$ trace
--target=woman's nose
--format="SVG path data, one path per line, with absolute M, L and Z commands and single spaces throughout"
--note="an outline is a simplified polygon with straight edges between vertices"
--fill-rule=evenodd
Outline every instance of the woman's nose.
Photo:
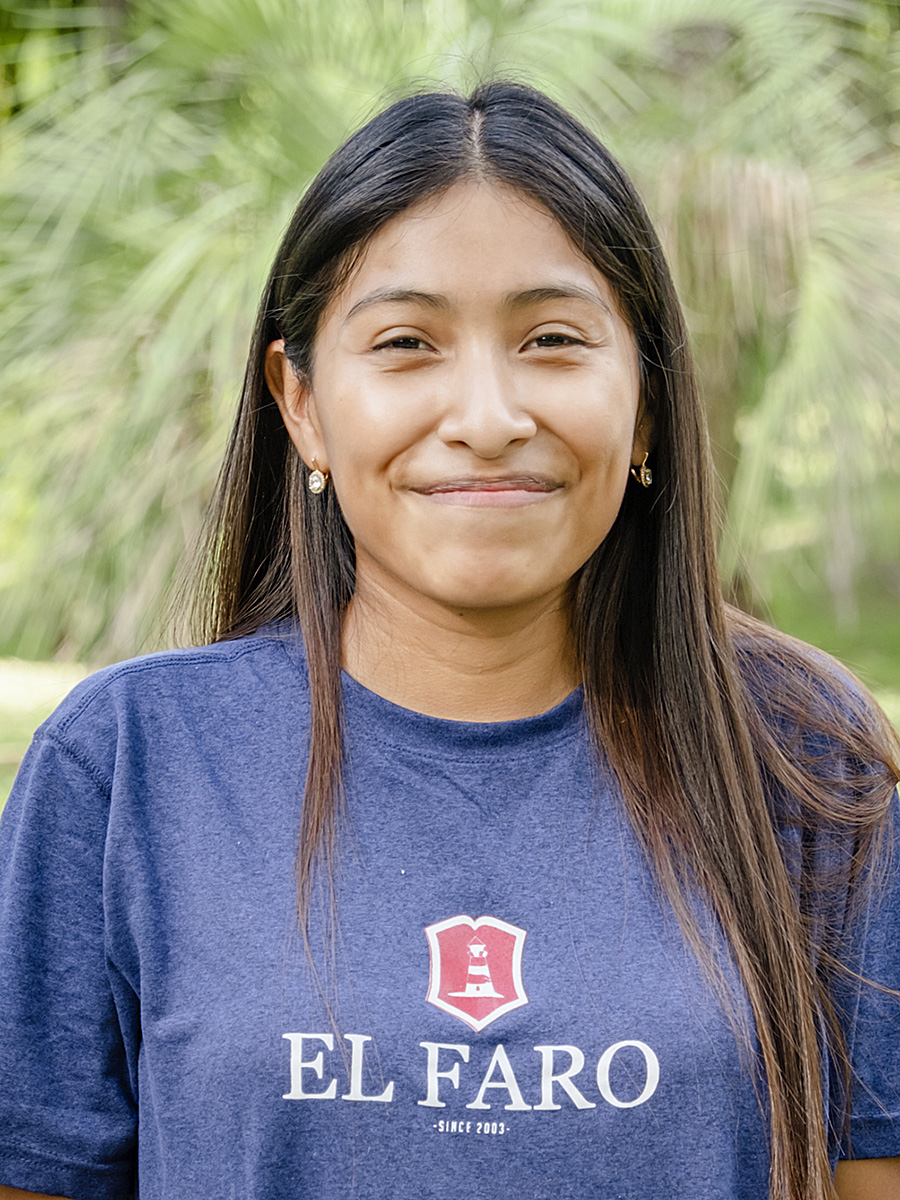
M 514 443 L 530 440 L 537 433 L 537 424 L 525 401 L 510 366 L 500 354 L 481 353 L 468 356 L 460 362 L 460 369 L 454 372 L 438 433 L 444 442 L 465 444 L 480 458 L 490 459 L 499 457 Z

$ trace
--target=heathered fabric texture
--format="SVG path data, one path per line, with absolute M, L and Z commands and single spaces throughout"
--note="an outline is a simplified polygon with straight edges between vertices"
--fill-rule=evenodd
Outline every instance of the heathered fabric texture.
M 766 1126 L 753 1085 L 754 1048 L 743 1048 L 648 876 L 609 773 L 595 763 L 583 730 L 579 692 L 540 718 L 486 725 L 438 720 L 402 710 L 345 678 L 348 725 L 348 795 L 335 888 L 339 926 L 332 956 L 320 896 L 313 923 L 314 978 L 294 921 L 296 840 L 307 736 L 308 696 L 302 654 L 290 634 L 274 631 L 237 642 L 138 659 L 101 672 L 78 687 L 37 734 L 0 825 L 0 1183 L 85 1200 L 282 1200 L 392 1197 L 498 1200 L 762 1200 L 767 1191 Z M 892 998 L 866 988 L 849 1028 L 858 1078 L 852 1149 L 860 1158 L 900 1154 L 900 1008 Z M 876 979 L 900 987 L 900 889 L 895 878 L 869 929 L 862 969 Z M 701 912 L 700 921 L 731 983 L 736 979 L 714 921 Z M 748 1015 L 735 983 L 734 1019 Z

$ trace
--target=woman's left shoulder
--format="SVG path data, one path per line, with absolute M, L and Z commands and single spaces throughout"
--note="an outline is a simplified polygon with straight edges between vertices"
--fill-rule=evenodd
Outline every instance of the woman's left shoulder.
M 860 856 L 858 863 L 884 861 L 881 853 L 896 836 L 896 787 L 900 773 L 900 744 L 897 733 L 869 690 L 849 669 L 825 652 L 786 635 L 738 611 L 729 610 L 729 622 L 749 732 L 775 825 L 799 855 L 801 830 L 820 847 Z
M 783 633 L 735 609 L 729 609 L 729 622 L 734 652 L 752 724 L 757 723 L 786 750 L 795 749 L 823 760 L 827 757 L 855 758 L 875 769 L 879 763 L 895 768 L 900 747 L 896 731 L 868 688 L 848 667 L 822 650 Z

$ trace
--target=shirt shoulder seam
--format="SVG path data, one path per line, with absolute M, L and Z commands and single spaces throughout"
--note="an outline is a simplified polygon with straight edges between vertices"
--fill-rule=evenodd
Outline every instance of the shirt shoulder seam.
M 71 711 L 63 716 L 55 723 L 47 723 L 37 731 L 36 740 L 45 739 L 51 742 L 70 757 L 94 782 L 105 793 L 110 793 L 112 781 L 83 753 L 66 736 L 73 723 L 100 697 L 117 681 L 125 677 L 158 670 L 162 667 L 161 656 L 123 664 L 115 668 L 109 676 L 96 682 L 77 703 Z M 233 651 L 214 657 L 202 652 L 188 652 L 168 661 L 186 665 L 207 666 L 225 661 L 232 662 L 248 654 L 257 653 L 270 639 L 258 638 L 235 644 Z
M 111 789 L 111 783 L 95 765 L 74 746 L 69 743 L 55 730 L 46 728 L 38 731 L 35 737 L 35 742 L 46 741 L 51 743 L 74 762 L 91 780 L 99 790 L 108 795 Z
M 158 670 L 163 666 L 162 659 L 166 654 L 114 666 L 106 678 L 96 681 L 94 685 L 79 701 L 72 711 L 60 719 L 59 728 L 63 731 L 84 712 L 87 707 L 119 680 L 128 676 Z M 188 652 L 168 661 L 191 665 L 210 665 L 223 661 L 218 656 L 213 657 L 208 654 Z M 225 661 L 232 661 L 249 653 L 256 653 L 264 643 L 261 638 L 259 644 L 247 645 L 236 645 L 234 652 L 224 656 Z

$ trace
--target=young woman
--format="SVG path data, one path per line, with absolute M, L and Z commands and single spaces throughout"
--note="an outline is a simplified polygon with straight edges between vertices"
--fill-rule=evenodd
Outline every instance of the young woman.
M 544 96 L 519 85 L 487 84 L 470 96 L 419 95 L 394 104 L 339 149 L 303 198 L 274 264 L 254 337 L 242 404 L 214 507 L 198 611 L 201 647 L 121 663 L 82 684 L 38 733 L 0 827 L 0 1198 L 30 1190 L 82 1200 L 325 1197 L 563 1197 L 647 1200 L 892 1200 L 900 1196 L 900 885 L 881 849 L 895 824 L 896 741 L 865 690 L 832 661 L 723 606 L 715 572 L 707 443 L 680 312 L 656 237 L 628 179 L 595 138 Z

